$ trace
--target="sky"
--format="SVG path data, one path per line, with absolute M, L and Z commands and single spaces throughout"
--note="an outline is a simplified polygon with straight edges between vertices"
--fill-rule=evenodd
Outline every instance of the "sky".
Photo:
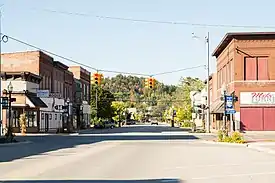
M 227 32 L 274 31 L 273 29 L 255 28 L 217 27 L 211 27 L 188 25 L 160 24 L 104 19 L 96 16 L 107 16 L 125 18 L 193 23 L 210 24 L 274 26 L 273 22 L 275 1 L 271 0 L 252 1 L 246 0 L 233 0 L 229 1 L 215 0 L 117 0 L 47 0 L 43 1 L 33 0 L 0 0 L 2 12 L 2 32 L 7 35 L 73 60 L 98 69 L 147 74 L 152 74 L 199 66 L 207 64 L 207 49 L 204 38 L 210 32 L 210 53 L 212 53 Z M 192 69 L 170 74 L 155 76 L 156 79 L 167 84 L 178 84 L 181 77 L 191 76 L 206 79 L 207 73 L 204 66 L 196 69 Z M 2 43 L 2 52 L 29 51 L 35 49 L 9 39 L 7 43 Z M 210 71 L 215 73 L 216 59 L 211 56 L 210 65 Z M 68 65 L 77 65 L 55 56 L 55 60 L 61 61 Z M 106 78 L 117 74 L 103 72 Z M 90 16 L 80 16 L 76 13 L 86 14 Z M 192 33 L 200 38 L 193 39 Z M 70 11 L 71 15 L 61 13 Z M 85 68 L 93 73 L 93 69 Z M 59 13 L 51 12 L 45 10 L 51 10 Z

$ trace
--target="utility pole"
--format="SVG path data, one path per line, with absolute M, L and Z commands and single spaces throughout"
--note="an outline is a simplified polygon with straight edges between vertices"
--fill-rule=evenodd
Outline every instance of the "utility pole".
M 96 86 L 95 91 L 96 89 L 95 96 L 95 100 L 96 114 L 96 119 L 98 116 L 98 86 Z
M 210 48 L 209 37 L 209 33 L 208 31 L 206 39 L 207 47 L 207 121 L 206 119 L 207 132 L 210 133 L 210 123 L 211 119 L 210 118 L 210 84 L 209 80 L 210 74 Z

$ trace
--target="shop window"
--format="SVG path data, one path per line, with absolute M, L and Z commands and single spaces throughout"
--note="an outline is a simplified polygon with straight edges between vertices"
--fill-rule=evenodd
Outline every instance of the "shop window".
M 27 127 L 37 127 L 37 111 L 27 111 L 26 114 L 26 119 Z
M 12 111 L 12 121 L 13 127 L 19 127 L 20 125 L 20 113 L 21 115 L 20 111 L 16 110 Z

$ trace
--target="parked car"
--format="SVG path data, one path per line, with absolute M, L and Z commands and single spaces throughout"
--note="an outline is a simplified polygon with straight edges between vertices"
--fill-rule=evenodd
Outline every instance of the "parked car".
M 105 121 L 104 124 L 105 124 L 105 128 L 112 128 L 110 129 L 115 128 L 115 122 L 113 121 Z
M 95 128 L 101 128 L 99 129 L 108 128 L 114 128 L 115 126 L 115 122 L 113 121 L 105 120 L 107 121 L 103 121 L 95 124 L 94 127 Z

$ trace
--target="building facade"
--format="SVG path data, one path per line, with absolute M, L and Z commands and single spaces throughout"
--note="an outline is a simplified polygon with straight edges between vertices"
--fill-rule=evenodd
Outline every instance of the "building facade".
M 91 88 L 91 73 L 85 69 L 79 66 L 73 66 L 69 67 L 69 69 L 73 74 L 74 78 L 76 82 L 74 86 L 75 86 L 75 90 L 73 94 L 75 96 L 74 111 L 74 119 L 78 129 L 82 128 L 86 128 L 90 127 L 91 113 L 91 108 L 90 104 L 91 96 L 90 90 Z
M 2 111 L 3 127 L 5 128 L 12 124 L 13 132 L 20 132 L 20 115 L 24 113 L 26 114 L 26 122 L 27 132 L 39 132 L 40 126 L 40 119 L 39 117 L 42 109 L 48 107 L 36 94 L 36 89 L 41 81 L 42 77 L 29 72 L 1 72 L 1 87 L 3 90 L 3 97 L 9 97 L 8 85 L 12 85 L 11 97 L 17 100 L 11 103 L 11 113 L 9 117 L 9 109 L 3 109 Z M 11 121 L 8 120 L 11 119 Z
M 30 72 L 41 77 L 41 81 L 37 87 L 33 89 L 37 91 L 35 92 L 48 107 L 41 109 L 40 113 L 37 119 L 39 122 L 39 132 L 47 132 L 51 131 L 54 132 L 58 131 L 63 130 L 68 127 L 72 120 L 70 120 L 70 115 L 64 114 L 64 110 L 59 106 L 64 106 L 69 105 L 69 103 L 73 101 L 73 74 L 69 71 L 67 66 L 58 61 L 54 61 L 52 57 L 40 51 L 30 51 L 28 52 L 22 52 L 8 53 L 2 54 L 2 61 L 1 65 L 3 71 L 8 72 Z
M 253 33 L 230 33 L 226 34 L 222 41 L 215 50 L 213 54 L 217 60 L 217 100 L 218 102 L 224 89 L 229 94 L 234 92 L 239 99 L 235 104 L 234 109 L 235 107 L 236 112 L 232 117 L 235 122 L 239 121 L 241 125 L 241 129 L 247 131 L 271 131 L 275 130 L 275 123 L 274 119 L 275 113 L 275 55 L 274 47 L 275 43 L 275 32 L 257 32 Z M 224 105 L 221 100 L 219 106 L 224 109 Z

